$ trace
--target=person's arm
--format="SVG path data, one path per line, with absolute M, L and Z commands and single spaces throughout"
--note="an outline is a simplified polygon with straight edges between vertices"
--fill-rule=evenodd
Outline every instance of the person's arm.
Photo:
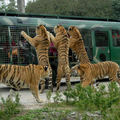
M 21 41 L 20 40 L 19 44 L 21 48 L 21 49 L 26 50 L 28 50 L 28 48 L 24 47 Z

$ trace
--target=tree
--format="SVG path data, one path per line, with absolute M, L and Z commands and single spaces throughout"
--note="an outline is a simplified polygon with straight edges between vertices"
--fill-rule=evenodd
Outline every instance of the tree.
M 112 1 L 108 0 L 102 0 L 102 3 L 101 0 L 88 0 L 90 1 L 86 0 L 79 0 L 76 2 L 77 6 L 77 12 L 76 10 L 77 14 L 76 12 L 77 15 L 91 17 L 91 16 L 94 17 L 112 17 L 112 13 L 111 15 L 112 11 Z
M 118 0 L 113 0 L 112 2 L 113 14 L 114 18 L 120 19 L 120 1 Z
M 29 2 L 27 6 L 26 7 L 26 12 L 29 13 L 45 14 L 49 14 L 64 15 L 82 16 L 93 17 L 111 17 L 112 19 L 113 15 L 112 2 L 111 0 L 102 0 L 102 3 L 101 0 L 88 0 L 90 1 L 86 0 L 48 0 L 50 1 L 46 0 L 37 0 L 34 2 Z
M 49 14 L 64 15 L 70 15 L 71 9 L 73 8 L 74 4 L 73 4 L 75 0 L 48 0 L 50 1 L 46 0 L 38 0 L 34 2 L 29 2 L 27 6 L 26 7 L 26 12 L 29 13 L 45 14 Z
M 9 12 L 17 12 L 18 10 L 17 11 L 17 6 L 15 4 L 15 0 L 8 0 L 11 2 L 7 5 L 4 5 L 4 2 L 2 2 L 2 5 L 0 9 L 1 12 L 6 12 L 4 11 Z

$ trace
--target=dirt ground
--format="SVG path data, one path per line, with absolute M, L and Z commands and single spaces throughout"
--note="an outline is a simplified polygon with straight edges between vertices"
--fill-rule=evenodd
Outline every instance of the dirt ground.
M 20 98 L 20 102 L 24 107 L 24 109 L 31 109 L 42 108 L 45 103 L 46 105 L 47 101 L 46 94 L 48 92 L 48 88 L 47 90 L 46 88 L 42 94 L 39 94 L 41 100 L 42 99 L 43 99 L 43 103 L 37 103 L 35 99 L 29 89 L 21 89 L 19 92 Z M 0 84 L 0 93 L 4 99 L 6 99 L 9 93 L 10 88 L 5 86 L 4 84 Z M 61 94 L 63 99 L 64 99 L 64 97 L 63 93 L 66 89 L 66 84 L 61 84 L 60 89 L 59 88 L 60 94 Z M 53 97 L 55 96 L 55 92 L 53 92 L 52 91 L 52 96 L 50 101 L 53 102 L 54 102 Z M 76 82 L 72 82 L 72 88 L 75 87 Z M 102 84 L 108 84 L 108 82 L 102 82 Z M 54 87 L 54 91 L 55 91 L 56 87 Z M 0 101 L 1 103 L 1 98 Z

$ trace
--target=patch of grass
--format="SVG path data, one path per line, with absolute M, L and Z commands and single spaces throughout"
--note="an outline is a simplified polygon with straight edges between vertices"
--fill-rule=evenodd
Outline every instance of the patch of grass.
M 93 91 L 93 87 L 89 86 L 86 88 L 81 87 L 81 84 L 76 84 L 75 88 L 64 92 L 65 99 L 63 99 L 61 94 L 60 91 L 56 92 L 54 98 L 53 96 L 54 102 L 55 103 L 50 103 L 50 101 L 52 93 L 50 92 L 47 93 L 46 96 L 48 100 L 48 104 L 45 105 L 42 109 L 34 110 L 27 111 L 24 115 L 17 110 L 16 107 L 17 106 L 19 102 L 19 99 L 16 99 L 17 103 L 16 101 L 14 104 L 9 101 L 9 103 L 7 106 L 6 104 L 7 100 L 6 102 L 2 97 L 2 104 L 0 104 L 1 111 L 0 116 L 1 117 L 1 115 L 6 117 L 1 118 L 4 119 L 7 119 L 9 115 L 9 117 L 13 118 L 12 115 L 17 116 L 14 120 L 46 120 L 44 119 L 53 120 L 63 120 L 61 119 L 68 120 L 80 120 L 78 119 L 87 120 L 92 120 L 94 119 L 105 120 L 103 119 L 108 120 L 114 119 L 116 120 L 120 119 L 120 87 L 119 89 L 115 82 L 111 82 L 108 87 L 108 91 L 105 90 L 105 86 L 104 85 L 100 85 L 98 90 Z M 4 114 L 8 112 L 7 116 Z M 97 114 L 97 116 L 93 116 L 96 114 Z M 9 104 L 10 104 L 12 105 L 10 106 Z M 20 113 L 19 114 L 19 115 L 16 114 Z M 8 110 L 5 109 L 7 108 Z M 12 109 L 13 111 L 10 110 Z

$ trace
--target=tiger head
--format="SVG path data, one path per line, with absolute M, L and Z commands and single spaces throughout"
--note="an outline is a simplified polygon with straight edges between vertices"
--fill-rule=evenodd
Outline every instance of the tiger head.
M 80 74 L 78 75 L 82 75 L 87 71 L 85 70 L 89 67 L 85 64 L 80 64 L 76 66 L 77 72 Z
M 67 34 L 66 30 L 65 29 L 62 25 L 58 25 L 54 27 L 54 33 L 59 34 L 63 33 Z
M 68 29 L 68 33 L 70 36 L 70 46 L 69 47 L 73 49 L 76 44 L 76 42 L 80 39 L 82 39 L 82 37 L 78 29 L 76 29 L 78 28 L 74 26 L 70 26 Z
M 47 31 L 44 25 L 40 25 L 36 27 L 36 34 L 41 36 L 45 36 L 43 35 L 47 34 Z
M 77 72 L 80 76 L 83 75 L 85 75 L 83 74 L 87 71 L 85 70 L 89 67 L 85 64 L 80 64 L 76 65 L 71 68 L 71 72 L 69 73 Z
M 48 66 L 45 66 L 37 65 L 38 70 L 40 71 L 41 77 L 42 78 L 48 78 L 50 74 L 50 70 L 49 70 Z
M 79 31 L 76 26 L 70 26 L 68 29 L 68 31 L 69 35 L 76 38 L 80 38 L 81 36 L 80 32 Z

